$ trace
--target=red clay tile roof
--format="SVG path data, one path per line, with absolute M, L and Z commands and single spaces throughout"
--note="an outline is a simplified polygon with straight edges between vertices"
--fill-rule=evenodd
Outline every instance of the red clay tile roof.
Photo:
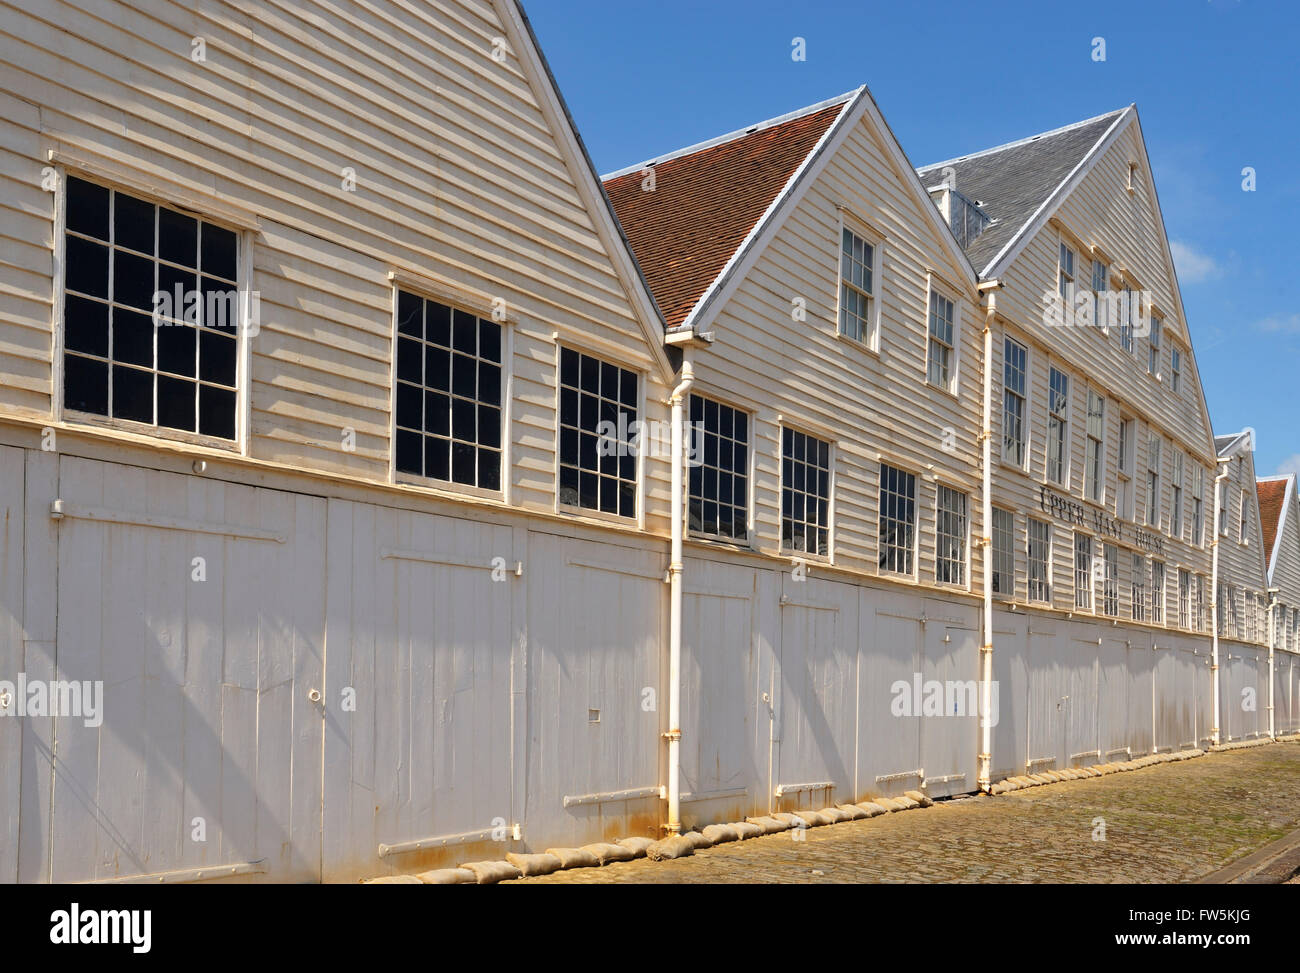
M 603 184 L 669 328 L 681 325 L 848 103 L 842 102 L 744 133 L 732 139 L 655 163 L 655 191 L 643 191 L 644 174 L 639 170 L 612 177 Z
M 1271 570 L 1275 541 L 1286 491 L 1290 483 L 1289 479 L 1257 481 L 1257 491 L 1261 521 L 1263 529 L 1265 554 L 1268 562 L 1267 566 Z

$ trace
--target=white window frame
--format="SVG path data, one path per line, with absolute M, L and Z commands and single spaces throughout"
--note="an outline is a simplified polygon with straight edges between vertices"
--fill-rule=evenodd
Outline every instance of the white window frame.
M 1093 295 L 1093 325 L 1100 328 L 1103 334 L 1109 335 L 1110 330 L 1109 307 L 1107 295 L 1110 289 L 1110 267 L 1106 262 L 1094 256 L 1092 262 L 1092 276 L 1090 284 Z M 1101 271 L 1100 276 L 1098 272 L 1099 267 Z
M 1014 511 L 996 506 L 992 508 L 991 541 L 991 565 L 995 587 L 994 594 L 999 600 L 1010 601 L 1015 599 L 1018 582 L 1016 575 L 1016 515 Z M 1002 580 L 1002 590 L 997 590 L 997 580 Z M 999 526 L 1000 519 L 1004 526 Z M 1004 525 L 1009 521 L 1009 527 Z
M 516 316 L 509 313 L 494 316 L 492 300 L 485 295 L 470 292 L 449 283 L 392 270 L 388 275 L 391 292 L 391 312 L 390 333 L 391 341 L 388 470 L 388 483 L 427 487 L 440 492 L 510 503 L 513 451 L 511 428 L 513 393 L 513 357 Z M 398 304 L 400 291 L 490 320 L 501 326 L 501 489 L 495 490 L 403 472 L 397 470 Z M 557 351 L 556 416 L 557 437 L 559 428 L 559 392 Z M 556 451 L 556 495 L 558 499 L 559 452 L 557 438 Z
M 1162 467 L 1163 439 L 1155 430 L 1148 427 L 1147 469 L 1146 487 L 1147 491 L 1144 524 L 1160 531 L 1162 516 L 1161 504 L 1162 498 Z
M 970 585 L 970 539 L 971 507 L 970 496 L 962 490 L 937 482 L 935 492 L 935 532 L 935 559 L 934 568 L 936 584 L 943 586 L 969 590 Z M 942 544 L 939 528 L 941 515 L 946 512 L 941 508 L 941 500 L 945 491 L 962 502 L 963 509 L 961 513 L 962 533 L 958 540 L 960 544 L 960 561 L 954 561 L 943 556 Z M 940 561 L 955 563 L 960 574 L 960 580 L 944 580 L 940 578 Z
M 1170 384 L 1171 392 L 1175 395 L 1181 395 L 1182 387 L 1182 350 L 1176 345 L 1171 342 L 1171 369 Z
M 1085 496 L 1090 500 L 1099 504 L 1105 504 L 1107 475 L 1105 438 L 1107 398 L 1090 384 L 1087 388 L 1087 416 L 1085 458 Z M 1099 403 L 1100 412 L 1094 413 L 1093 408 L 1094 400 Z M 1094 417 L 1099 425 L 1094 435 Z
M 1055 532 L 1051 523 L 1030 517 L 1027 521 L 1026 537 L 1027 577 L 1027 598 L 1031 603 L 1051 604 L 1053 600 L 1053 565 Z M 1041 541 L 1045 547 L 1042 559 L 1034 559 L 1033 552 L 1035 527 L 1041 528 Z M 1041 565 L 1044 574 L 1041 579 L 1035 577 L 1035 564 Z M 1040 594 L 1046 597 L 1035 597 Z
M 921 492 L 924 478 L 903 464 L 896 462 L 891 458 L 883 457 L 876 464 L 877 477 L 876 490 L 877 503 L 876 530 L 876 569 L 879 576 L 887 577 L 916 579 L 919 575 L 921 515 Z M 908 573 L 880 566 L 881 542 L 881 520 L 883 512 L 880 503 L 881 494 L 884 488 L 883 477 L 883 470 L 886 466 L 913 477 L 914 494 L 912 499 L 914 511 L 914 519 L 912 524 L 910 548 L 906 548 L 910 555 L 911 569 Z
M 828 564 L 834 563 L 837 478 L 836 473 L 838 442 L 834 436 L 820 430 L 789 421 L 783 416 L 778 416 L 776 447 L 776 457 L 778 473 L 777 515 L 776 522 L 778 547 L 782 557 Z M 824 555 L 814 552 L 796 550 L 785 545 L 783 532 L 785 479 L 784 462 L 784 437 L 787 430 L 828 444 L 828 483 L 826 535 L 827 551 Z
M 1147 366 L 1148 374 L 1157 379 L 1161 380 L 1161 338 L 1163 323 L 1163 318 L 1153 313 L 1150 317 L 1150 329 L 1148 335 L 1148 361 Z
M 925 381 L 928 386 L 939 389 L 956 397 L 960 382 L 961 316 L 961 301 L 951 295 L 957 292 L 948 287 L 931 272 L 927 276 L 927 290 L 925 316 L 925 360 L 923 364 Z M 952 308 L 952 344 L 947 344 L 934 336 L 932 329 L 932 306 L 936 297 L 949 302 Z M 930 354 L 935 343 L 949 350 L 949 375 L 946 383 L 937 383 L 932 381 L 929 374 Z
M 747 417 L 749 440 L 747 444 L 747 459 L 745 471 L 747 486 L 746 515 L 746 541 L 739 541 L 720 534 L 710 534 L 689 527 L 688 532 L 690 537 L 734 548 L 755 549 L 757 545 L 755 534 L 755 496 L 754 481 L 756 469 L 755 426 L 757 410 L 753 405 L 731 400 L 697 381 L 684 403 L 688 425 L 690 398 L 694 396 L 713 401 Z M 686 514 L 689 522 L 690 490 L 689 480 L 690 467 L 686 468 Z
M 1002 367 L 1003 375 L 1003 394 L 1002 427 L 1003 444 L 1001 453 L 1003 463 L 1025 472 L 1029 461 L 1031 441 L 1030 397 L 1031 387 L 1031 359 L 1028 344 L 1004 334 Z M 1007 439 L 1007 420 L 1006 397 L 1008 393 L 1017 397 L 1021 406 L 1019 448 L 1021 455 L 1018 463 L 1009 454 Z M 1006 382 L 1007 360 L 1007 349 L 1010 344 L 1024 351 L 1023 393 L 1008 388 Z
M 882 314 L 882 279 L 884 236 L 871 229 L 861 220 L 841 208 L 835 249 L 836 259 L 836 285 L 834 333 L 855 346 L 879 354 Z M 872 292 L 868 294 L 869 306 L 868 322 L 869 334 L 862 339 L 846 334 L 843 329 L 843 297 L 846 284 L 843 271 L 844 250 L 843 241 L 845 232 L 851 233 L 872 247 Z M 847 284 L 859 293 L 863 293 L 855 285 Z
M 1047 481 L 1068 488 L 1071 480 L 1072 427 L 1071 416 L 1073 387 L 1073 378 L 1069 372 L 1062 368 L 1050 365 L 1048 375 L 1047 432 L 1045 473 Z M 1055 410 L 1054 393 L 1052 389 L 1051 376 L 1054 371 L 1065 379 L 1065 396 L 1064 411 L 1059 412 Z M 1059 477 L 1053 476 L 1053 451 L 1056 441 L 1052 435 L 1052 423 L 1055 418 L 1061 424 L 1060 447 L 1061 451 Z
M 55 197 L 54 258 L 54 296 L 51 375 L 52 413 L 55 422 L 101 430 L 137 434 L 161 441 L 182 443 L 230 454 L 249 456 L 251 444 L 251 357 L 253 330 L 252 313 L 255 241 L 259 224 L 254 213 L 231 209 L 230 204 L 204 198 L 173 195 L 115 170 L 107 163 L 100 165 L 81 163 L 71 169 L 53 152 L 58 183 Z M 235 438 L 227 439 L 65 408 L 65 354 L 66 214 L 68 176 L 175 210 L 234 233 L 238 244 L 237 265 L 238 322 L 236 331 Z
M 1074 588 L 1074 611 L 1095 613 L 1096 541 L 1091 535 L 1075 530 L 1072 544 Z M 1081 550 L 1079 541 L 1086 541 L 1086 567 L 1081 570 L 1080 565 Z M 1086 584 L 1081 584 L 1081 578 L 1086 578 Z

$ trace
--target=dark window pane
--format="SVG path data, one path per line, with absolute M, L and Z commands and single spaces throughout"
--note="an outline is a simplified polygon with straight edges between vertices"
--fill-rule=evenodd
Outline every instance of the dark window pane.
M 152 312 L 154 304 L 153 297 L 155 291 L 154 274 L 155 263 L 150 259 L 119 251 L 115 251 L 113 261 L 113 300 L 118 303 L 146 310 Z
M 574 429 L 561 429 L 560 442 L 560 455 L 561 463 L 571 465 L 576 467 L 579 462 L 579 433 Z
M 405 383 L 398 383 L 396 391 L 396 422 L 398 426 L 416 430 L 422 429 L 423 405 L 423 392 L 416 386 Z
M 158 382 L 158 425 L 193 432 L 195 431 L 196 386 L 191 382 L 160 375 Z
M 101 415 L 108 415 L 108 365 L 73 355 L 67 355 L 64 362 L 64 406 L 69 409 Z
M 480 357 L 488 361 L 497 363 L 501 362 L 501 326 L 491 321 L 483 320 L 480 324 L 480 331 L 479 336 L 480 346 L 479 351 Z
M 82 351 L 103 357 L 108 356 L 108 304 L 68 295 L 65 300 L 65 345 L 69 350 Z
M 158 370 L 193 378 L 196 374 L 197 360 L 196 356 L 198 329 L 183 325 L 164 325 L 157 328 L 158 342 Z
M 234 232 L 205 223 L 201 231 L 201 269 L 204 274 L 222 277 L 232 281 L 236 279 L 237 267 L 237 238 Z
M 560 503 L 575 505 L 579 503 L 579 473 L 575 466 L 563 466 L 560 471 Z
M 109 251 L 107 247 L 74 237 L 67 237 L 65 252 L 66 270 L 65 285 L 68 290 L 108 299 L 108 277 Z
M 447 439 L 432 437 L 425 437 L 425 477 L 446 481 L 451 479 L 450 451 L 451 443 Z
M 562 424 L 576 426 L 579 418 L 578 411 L 579 394 L 575 389 L 562 388 L 560 395 L 560 416 Z
M 193 293 L 197 288 L 197 277 L 193 272 L 171 267 L 164 264 L 158 264 L 158 299 L 154 307 L 160 315 L 193 323 L 198 322 L 198 312 L 193 303 Z
M 619 369 L 613 364 L 606 362 L 600 362 L 600 387 L 601 393 L 604 397 L 618 401 Z
M 501 366 L 480 362 L 478 366 L 478 398 L 480 402 L 496 405 L 501 403 Z
M 66 183 L 67 194 L 66 205 L 66 225 L 69 230 L 86 234 L 107 242 L 109 238 L 109 192 L 107 188 L 69 176 Z
M 452 399 L 452 435 L 454 439 L 466 442 L 475 442 L 476 418 L 476 407 L 473 402 L 457 399 Z
M 453 382 L 452 389 L 454 394 L 470 398 L 475 397 L 477 366 L 475 359 L 461 354 L 453 354 L 452 373 Z
M 561 383 L 566 386 L 577 387 L 579 383 L 579 355 L 570 349 L 562 348 L 560 354 L 560 369 Z
M 159 224 L 158 255 L 161 259 L 193 268 L 197 268 L 197 221 L 193 218 L 162 207 L 159 213 Z
M 478 487 L 489 490 L 501 490 L 501 453 L 493 450 L 481 449 L 478 452 Z
M 490 405 L 482 405 L 478 405 L 478 441 L 480 445 L 496 449 L 501 447 L 501 410 Z
M 625 407 L 634 408 L 638 405 L 638 386 L 639 378 L 635 373 L 624 371 L 622 377 L 620 400 Z
M 233 440 L 235 436 L 235 415 L 236 397 L 235 392 L 204 385 L 200 387 L 199 403 L 200 415 L 200 432 L 206 435 Z
M 407 335 L 417 338 L 423 338 L 423 301 L 419 298 L 405 292 L 398 292 L 397 320 L 397 329 L 400 334 Z
M 600 511 L 613 514 L 618 514 L 618 480 L 610 478 L 602 477 L 600 481 Z
M 236 370 L 236 352 L 237 342 L 235 337 L 222 332 L 204 328 L 199 335 L 200 342 L 199 357 L 199 376 L 203 381 L 231 386 L 235 386 Z
M 124 247 L 153 256 L 155 251 L 155 206 L 150 203 L 119 193 L 115 193 L 113 222 L 114 232 L 113 244 L 118 247 Z
M 414 384 L 422 384 L 422 346 L 419 342 L 405 338 L 398 338 L 398 353 L 397 370 L 399 380 L 410 382 Z
M 426 318 L 426 339 L 444 347 L 450 347 L 451 310 L 446 306 L 430 301 L 427 303 Z
M 229 284 L 204 276 L 201 281 L 202 305 L 199 311 L 201 323 L 210 328 L 234 329 L 238 322 L 239 309 L 238 290 Z
M 460 310 L 454 310 L 454 350 L 470 355 L 477 355 L 477 317 Z
M 599 394 L 599 376 L 600 364 L 598 360 L 587 356 L 581 356 L 580 367 L 580 388 L 585 392 L 593 394 Z
M 427 345 L 424 352 L 426 365 L 425 382 L 426 387 L 448 393 L 451 389 L 451 353 L 445 350 Z
M 114 365 L 112 372 L 112 408 L 114 417 L 152 424 L 154 420 L 153 399 L 153 381 L 150 373 L 130 368 Z
M 473 446 L 463 443 L 457 442 L 452 444 L 452 482 L 468 485 L 475 485 L 477 481 L 476 474 L 476 466 L 477 450 Z
M 425 431 L 440 436 L 451 436 L 451 398 L 447 394 L 426 390 L 424 399 L 425 421 Z
M 398 430 L 396 434 L 395 461 L 397 470 L 401 472 L 416 475 L 423 475 L 422 446 L 423 438 L 419 433 Z
M 154 366 L 154 338 L 156 330 L 150 315 L 116 308 L 112 311 L 113 328 L 112 355 L 114 362 L 135 364 L 150 368 Z

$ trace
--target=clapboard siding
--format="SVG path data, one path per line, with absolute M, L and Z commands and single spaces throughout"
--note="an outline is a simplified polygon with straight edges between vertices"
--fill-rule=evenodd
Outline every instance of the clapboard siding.
M 971 270 L 953 264 L 919 200 L 893 163 L 880 134 L 867 119 L 858 122 L 788 214 L 739 287 L 708 325 L 717 337 L 713 346 L 695 357 L 699 392 L 754 409 L 753 438 L 755 474 L 753 482 L 754 548 L 766 554 L 781 555 L 780 542 L 780 423 L 835 442 L 831 545 L 834 564 L 855 573 L 878 574 L 877 508 L 880 458 L 922 475 L 932 467 L 938 481 L 970 495 L 971 538 L 978 536 L 978 432 L 982 314 L 978 313 L 972 295 L 944 285 L 960 310 L 957 337 L 959 364 L 956 396 L 926 386 L 927 268 L 958 284 L 968 278 Z M 840 204 L 884 237 L 878 293 L 882 306 L 879 355 L 837 334 Z M 934 584 L 935 483 L 918 477 L 918 582 Z M 806 301 L 807 320 L 799 323 L 792 314 L 796 297 Z M 945 430 L 952 429 L 956 447 L 950 455 L 941 449 Z M 978 588 L 978 556 L 969 556 L 972 586 Z
M 1016 513 L 1017 578 L 1013 601 L 1027 599 L 1027 517 L 1053 524 L 1053 609 L 1070 613 L 1075 606 L 1073 529 L 1041 509 L 1042 486 L 1082 504 L 1090 519 L 1094 510 L 1112 518 L 1119 514 L 1119 442 L 1121 417 L 1133 420 L 1135 454 L 1132 461 L 1133 519 L 1126 521 L 1126 539 L 1117 541 L 1085 528 L 1094 538 L 1094 554 L 1101 556 L 1101 544 L 1112 543 L 1118 548 L 1119 618 L 1132 623 L 1132 554 L 1138 553 L 1166 564 L 1164 628 L 1179 627 L 1178 570 L 1207 578 L 1207 602 L 1215 461 L 1200 383 L 1164 249 L 1163 232 L 1137 123 L 1123 130 L 1056 210 L 1052 219 L 1032 236 L 999 277 L 1005 287 L 996 296 L 999 323 L 991 365 L 1001 377 L 1005 337 L 1012 337 L 1028 348 L 1027 459 L 1024 471 L 998 459 L 994 466 L 994 503 Z M 1075 251 L 1075 287 L 1086 291 L 1091 285 L 1091 246 L 1097 246 L 1109 264 L 1112 287 L 1124 280 L 1149 293 L 1164 321 L 1158 379 L 1147 372 L 1148 338 L 1135 336 L 1132 354 L 1121 349 L 1117 328 L 1049 325 L 1043 312 L 1057 292 L 1059 249 L 1062 240 Z M 1048 388 L 1052 366 L 1070 376 L 1067 484 L 1060 487 L 1047 481 Z M 1097 504 L 1085 496 L 1088 388 L 1105 397 L 1103 497 Z M 1162 438 L 1157 527 L 1148 528 L 1163 539 L 1163 555 L 1133 543 L 1133 527 L 1146 528 L 1146 476 L 1150 435 Z M 1174 453 L 1184 453 L 1183 522 L 1179 537 L 1172 536 Z M 1193 471 L 1204 470 L 1204 544 L 1193 543 Z M 1182 349 L 1182 389 L 1174 395 L 1168 375 L 1171 346 Z M 1001 390 L 994 402 L 995 457 L 1000 457 L 1003 436 Z M 1139 163 L 1132 194 L 1127 191 L 1129 160 Z
M 515 331 L 510 441 L 521 438 L 510 475 L 512 502 L 545 512 L 555 508 L 555 334 L 592 340 L 593 350 L 645 375 L 648 419 L 667 419 L 662 358 L 646 344 L 654 323 L 641 321 L 580 192 L 575 171 L 511 42 L 500 62 L 492 54 L 512 32 L 487 0 L 430 3 L 240 2 L 185 5 L 170 0 L 53 2 L 35 9 L 2 1 L 8 39 L 1 78 L 0 177 L 5 232 L 0 237 L 0 288 L 7 297 L 0 327 L 0 408 L 12 414 L 51 416 L 54 196 L 39 186 L 50 148 L 90 159 L 104 179 L 131 188 L 139 181 L 224 201 L 257 215 L 252 286 L 260 298 L 260 329 L 252 341 L 248 454 L 253 458 L 379 483 L 389 480 L 392 270 L 504 303 Z M 646 526 L 665 532 L 668 472 L 657 458 L 646 463 Z M 206 44 L 206 61 L 190 59 L 195 37 Z M 355 190 L 344 189 L 345 169 L 355 171 Z M 343 448 L 346 430 L 355 432 L 355 450 Z
M 1240 640 L 1264 645 L 1269 641 L 1264 609 L 1257 609 L 1260 599 L 1267 601 L 1266 591 L 1269 586 L 1259 511 L 1253 453 L 1250 449 L 1238 447 L 1239 451 L 1225 466 L 1227 477 L 1222 487 L 1226 529 L 1219 537 L 1220 577 L 1222 583 L 1231 586 L 1233 590 L 1226 609 L 1230 609 L 1226 634 Z M 1251 505 L 1243 541 L 1241 530 L 1241 502 L 1244 495 Z M 1256 616 L 1253 622 L 1248 616 L 1252 611 Z

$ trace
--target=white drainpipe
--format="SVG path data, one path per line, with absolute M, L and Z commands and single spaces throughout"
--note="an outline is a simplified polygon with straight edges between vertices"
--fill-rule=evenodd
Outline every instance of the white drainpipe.
M 670 624 L 669 731 L 664 735 L 668 742 L 667 797 L 667 833 L 676 835 L 681 829 L 680 806 L 680 740 L 682 609 L 683 542 L 685 529 L 684 475 L 685 457 L 684 401 L 694 383 L 691 348 L 683 347 L 682 379 L 671 395 L 671 440 L 672 456 L 671 479 L 671 553 L 669 571 L 670 593 Z
M 1230 458 L 1217 460 L 1223 470 L 1214 479 L 1215 497 L 1215 510 L 1212 528 L 1214 539 L 1212 543 L 1212 599 L 1211 603 L 1212 619 L 1212 661 L 1213 725 L 1211 729 L 1211 740 L 1214 745 L 1220 744 L 1220 714 L 1219 645 L 1219 600 L 1220 596 L 1219 573 L 1219 550 L 1221 538 L 1220 524 L 1223 500 L 1221 486 L 1229 474 L 1228 465 Z
M 1267 592 L 1270 597 L 1269 610 L 1269 689 L 1268 712 L 1268 730 L 1270 739 L 1276 739 L 1274 717 L 1274 704 L 1275 700 L 1274 679 L 1274 657 L 1277 627 L 1278 588 L 1269 588 Z
M 984 330 L 984 379 L 982 429 L 982 489 L 983 605 L 982 644 L 980 653 L 981 693 L 981 740 L 978 761 L 978 787 L 986 792 L 991 786 L 992 725 L 992 695 L 994 636 L 993 631 L 992 536 L 992 424 L 994 372 L 993 365 L 993 328 L 996 311 L 996 291 L 1002 287 L 999 281 L 990 281 L 980 285 L 980 291 L 987 291 L 987 309 Z

